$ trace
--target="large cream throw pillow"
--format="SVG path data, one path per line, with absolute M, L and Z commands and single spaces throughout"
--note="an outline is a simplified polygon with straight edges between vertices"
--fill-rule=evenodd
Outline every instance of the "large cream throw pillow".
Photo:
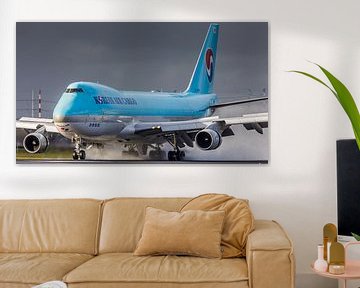
M 241 257 L 246 256 L 246 245 L 248 234 L 254 230 L 254 218 L 249 206 L 247 200 L 237 199 L 231 196 L 223 194 L 205 194 L 194 198 L 184 205 L 181 211 L 195 210 L 218 211 L 225 211 L 225 217 L 221 245 L 223 251 L 222 258 Z
M 141 237 L 133 254 L 138 256 L 151 255 L 188 255 L 212 258 L 221 258 L 221 250 L 220 246 L 221 240 L 221 235 L 225 213 L 224 211 L 207 211 L 191 210 L 183 212 L 170 212 L 150 207 L 146 208 L 145 220 Z

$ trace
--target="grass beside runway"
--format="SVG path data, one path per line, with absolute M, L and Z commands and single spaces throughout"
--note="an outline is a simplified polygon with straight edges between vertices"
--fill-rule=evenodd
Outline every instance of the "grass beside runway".
M 19 148 L 17 148 L 16 153 L 16 160 L 39 160 L 37 161 L 46 160 L 72 160 L 72 154 L 73 150 L 71 149 L 50 148 L 45 152 L 43 153 L 38 153 L 32 154 L 27 152 L 23 149 Z

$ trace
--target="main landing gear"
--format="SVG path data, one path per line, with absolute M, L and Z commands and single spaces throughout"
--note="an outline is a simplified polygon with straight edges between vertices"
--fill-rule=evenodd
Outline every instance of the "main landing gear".
M 174 151 L 169 151 L 168 154 L 168 160 L 171 161 L 182 161 L 185 157 L 185 152 L 178 149 L 178 148 Z
M 175 133 L 171 135 L 172 137 L 172 139 L 168 139 L 169 144 L 173 147 L 174 150 L 168 152 L 168 160 L 171 161 L 180 161 L 184 160 L 185 156 L 185 152 L 180 150 L 177 144 L 176 134 Z

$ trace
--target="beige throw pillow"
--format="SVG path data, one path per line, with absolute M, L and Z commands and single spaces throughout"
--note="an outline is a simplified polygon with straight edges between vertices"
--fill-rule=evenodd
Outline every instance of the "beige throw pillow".
M 249 206 L 247 200 L 237 199 L 231 196 L 223 194 L 203 194 L 191 200 L 182 207 L 181 211 L 195 210 L 216 211 L 220 210 L 226 213 L 223 228 L 221 246 L 223 251 L 222 258 L 241 257 L 246 256 L 246 245 L 248 234 L 254 230 L 254 218 Z
M 221 251 L 220 244 L 225 212 L 223 211 L 205 211 L 193 210 L 182 212 L 170 212 L 150 207 L 146 208 L 145 220 L 141 237 L 133 254 L 138 256 L 151 255 L 189 255 L 210 258 L 221 258 Z

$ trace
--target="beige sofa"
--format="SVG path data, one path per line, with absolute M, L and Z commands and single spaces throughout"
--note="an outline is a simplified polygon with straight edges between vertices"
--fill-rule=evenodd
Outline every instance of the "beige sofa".
M 278 223 L 267 220 L 256 220 L 255 230 L 249 235 L 246 258 L 216 259 L 182 256 L 147 256 L 141 257 L 132 255 L 137 243 L 141 236 L 145 207 L 150 206 L 171 211 L 178 211 L 189 199 L 185 198 L 117 198 L 104 201 L 88 199 L 44 200 L 0 200 L 0 287 L 28 287 L 51 280 L 63 280 L 70 287 L 78 288 L 83 287 L 111 287 L 132 288 L 136 287 L 161 288 L 183 288 L 214 287 L 239 288 L 243 287 L 262 288 L 294 288 L 294 259 L 291 241 Z

